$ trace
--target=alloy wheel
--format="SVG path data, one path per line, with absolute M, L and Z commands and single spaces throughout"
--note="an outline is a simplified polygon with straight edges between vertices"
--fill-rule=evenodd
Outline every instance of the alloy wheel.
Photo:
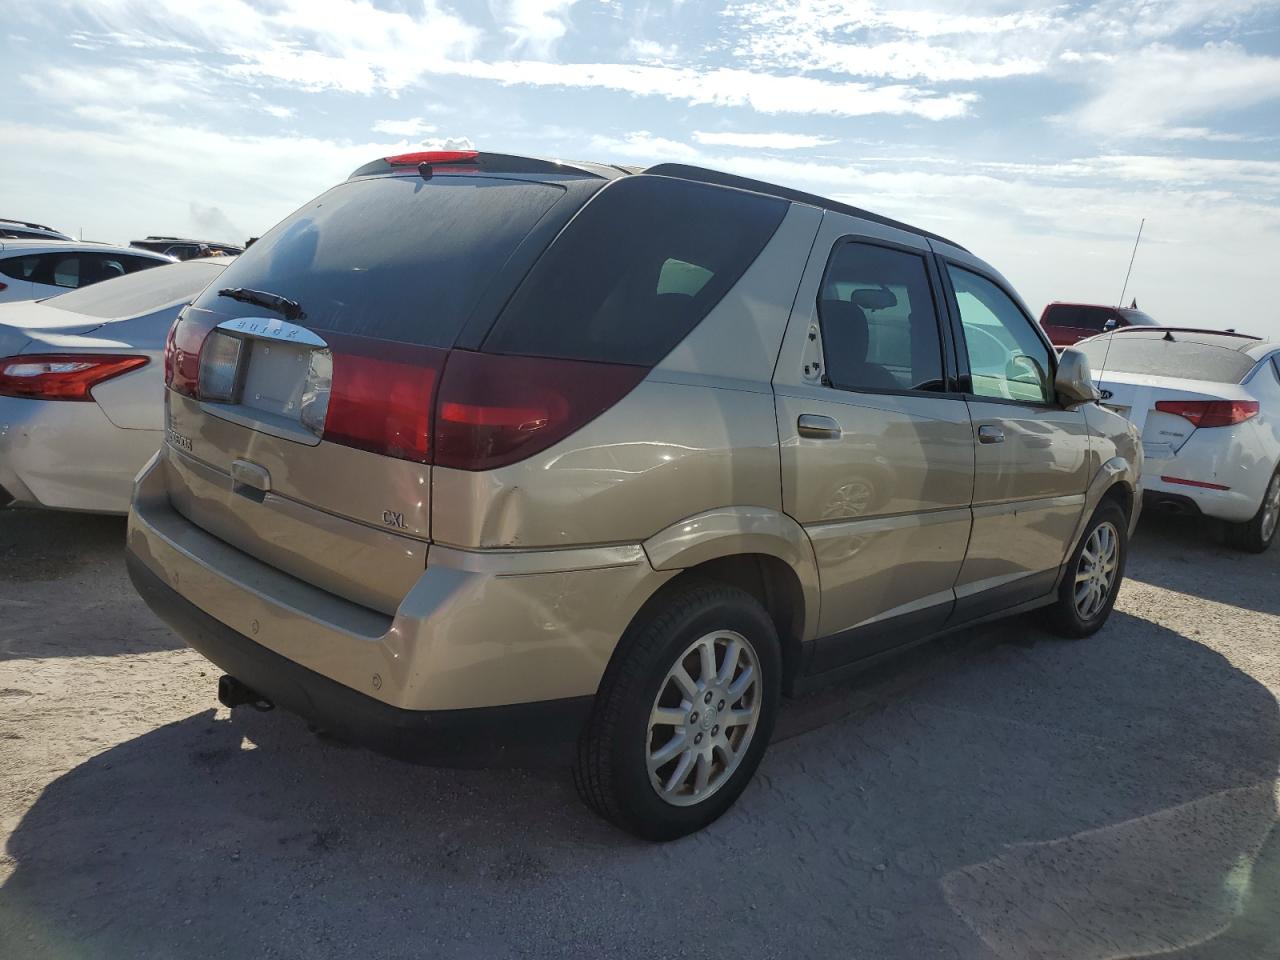
M 1104 521 L 1092 530 L 1081 553 L 1075 577 L 1074 601 L 1077 614 L 1084 621 L 1092 620 L 1106 605 L 1114 582 L 1119 558 L 1119 534 L 1115 526 L 1109 521 Z
M 1261 538 L 1264 544 L 1270 540 L 1274 534 L 1280 517 L 1280 472 L 1277 472 L 1272 478 L 1264 496 L 1260 528 Z
M 760 719 L 762 704 L 759 658 L 750 641 L 737 632 L 725 630 L 704 635 L 689 646 L 675 662 L 663 680 L 653 704 L 646 733 L 646 758 L 650 783 L 660 798 L 674 806 L 690 806 L 708 799 L 731 778 L 747 752 Z

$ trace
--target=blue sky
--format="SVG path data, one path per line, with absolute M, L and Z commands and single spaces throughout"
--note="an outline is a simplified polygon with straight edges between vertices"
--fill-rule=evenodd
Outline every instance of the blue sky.
M 700 163 L 827 194 L 947 234 L 1001 268 L 1036 311 L 1049 299 L 1115 302 L 1140 218 L 1148 219 L 1128 295 L 1164 322 L 1280 332 L 1280 300 L 1272 278 L 1280 273 L 1280 0 L 1165 0 L 1027 5 L 1001 2 L 762 0 L 743 2 L 560 0 L 358 0 L 0 0 L 0 59 L 7 94 L 0 108 L 0 212 L 115 241 L 160 232 L 233 240 L 256 234 L 369 159 L 422 144 L 472 144 L 486 150 L 643 164 L 667 160 Z

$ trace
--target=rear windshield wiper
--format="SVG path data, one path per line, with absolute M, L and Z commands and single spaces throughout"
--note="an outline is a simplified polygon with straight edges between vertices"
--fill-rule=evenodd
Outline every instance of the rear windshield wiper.
M 297 301 L 267 292 L 244 288 L 225 288 L 218 291 L 218 296 L 228 297 L 235 300 L 260 306 L 278 313 L 291 321 L 305 319 L 306 315 Z

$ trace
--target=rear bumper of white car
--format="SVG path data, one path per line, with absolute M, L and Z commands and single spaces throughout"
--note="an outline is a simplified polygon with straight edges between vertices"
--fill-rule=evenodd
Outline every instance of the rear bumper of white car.
M 158 449 L 162 436 L 160 430 L 120 429 L 113 424 L 95 402 L 33 400 L 0 396 L 0 486 L 16 505 L 127 514 L 134 478 L 144 463 Z
M 1243 522 L 1252 518 L 1258 509 L 1275 465 L 1267 459 L 1254 424 L 1246 423 L 1234 428 L 1221 427 L 1197 430 L 1175 453 L 1169 447 L 1149 449 L 1143 465 L 1143 484 L 1147 502 L 1155 506 L 1172 506 L 1233 522 Z

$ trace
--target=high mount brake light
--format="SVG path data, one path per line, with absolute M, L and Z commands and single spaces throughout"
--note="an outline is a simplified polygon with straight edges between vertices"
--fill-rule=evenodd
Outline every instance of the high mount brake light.
M 0 359 L 0 395 L 47 400 L 92 401 L 91 389 L 101 383 L 147 364 L 148 357 L 114 354 L 35 354 Z
M 477 162 L 478 151 L 458 150 L 460 151 L 435 151 L 417 152 L 391 156 L 384 158 L 387 163 L 393 166 L 418 166 L 424 164 L 433 165 L 464 164 L 473 164 Z
M 1183 400 L 1160 400 L 1155 403 L 1155 410 L 1181 417 L 1189 421 L 1197 428 L 1203 428 L 1236 425 L 1258 415 L 1260 408 L 1259 401 L 1243 400 L 1221 400 L 1205 401 Z

